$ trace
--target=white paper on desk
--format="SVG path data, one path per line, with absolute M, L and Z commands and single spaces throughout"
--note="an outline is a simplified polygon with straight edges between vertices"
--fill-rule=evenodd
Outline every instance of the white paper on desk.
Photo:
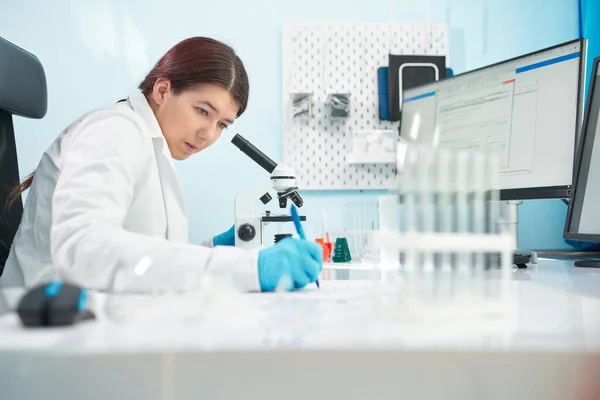
M 351 300 L 370 297 L 376 297 L 384 295 L 392 295 L 401 293 L 402 284 L 400 281 L 396 282 L 366 281 L 348 280 L 328 280 L 324 281 L 320 281 L 320 289 L 316 284 L 312 284 L 300 290 L 288 292 L 268 293 L 261 293 L 260 296 L 267 298 L 273 297 L 280 298 L 315 300 L 329 300 L 336 301 Z

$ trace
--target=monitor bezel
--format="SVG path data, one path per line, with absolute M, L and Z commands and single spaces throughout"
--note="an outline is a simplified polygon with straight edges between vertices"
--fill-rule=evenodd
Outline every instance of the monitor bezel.
M 582 169 L 582 162 L 584 158 L 585 145 L 586 141 L 589 137 L 595 137 L 595 130 L 593 135 L 588 137 L 588 129 L 591 110 L 591 106 L 594 94 L 594 89 L 600 62 L 600 57 L 597 57 L 593 60 L 590 81 L 588 88 L 584 118 L 581 129 L 581 133 L 576 156 L 576 161 L 574 165 L 574 178 L 564 227 L 563 238 L 572 240 L 585 241 L 600 242 L 600 234 L 583 234 L 570 232 L 574 208 L 575 204 L 573 200 L 577 193 L 577 181 Z M 594 146 L 588 147 L 590 153 L 588 158 L 591 158 L 591 152 Z
M 582 120 L 583 96 L 586 79 L 587 49 L 587 39 L 583 38 L 578 38 L 545 48 L 504 60 L 475 69 L 443 78 L 438 81 L 418 86 L 410 89 L 424 88 L 430 85 L 434 85 L 440 82 L 465 76 L 504 64 L 515 61 L 568 45 L 579 43 L 581 55 L 579 59 L 580 67 L 577 97 L 577 104 L 575 130 L 575 140 L 573 148 L 574 160 L 576 160 L 578 146 Z M 571 185 L 566 185 L 543 187 L 531 187 L 500 189 L 500 200 L 524 200 L 547 199 L 566 199 L 570 198 L 574 179 L 574 167 Z

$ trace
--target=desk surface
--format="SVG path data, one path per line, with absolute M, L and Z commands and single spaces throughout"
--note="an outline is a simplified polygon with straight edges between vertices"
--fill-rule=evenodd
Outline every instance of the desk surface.
M 540 259 L 540 264 L 527 270 L 513 270 L 510 284 L 518 295 L 513 322 L 510 326 L 487 323 L 469 330 L 457 330 L 451 321 L 445 326 L 423 326 L 406 319 L 393 319 L 393 324 L 383 324 L 371 315 L 383 310 L 395 310 L 385 303 L 387 286 L 375 296 L 345 296 L 349 293 L 368 293 L 376 279 L 368 266 L 326 270 L 319 295 L 313 289 L 293 294 L 251 294 L 213 299 L 200 321 L 197 307 L 188 307 L 190 321 L 183 323 L 181 313 L 165 313 L 159 304 L 149 305 L 157 319 L 132 318 L 144 314 L 139 303 L 123 324 L 100 314 L 99 320 L 62 329 L 24 330 L 13 313 L 0 317 L 0 382 L 2 398 L 89 399 L 152 399 L 247 398 L 275 399 L 304 399 L 308 393 L 316 398 L 398 398 L 399 393 L 404 397 L 424 399 L 533 399 L 598 398 L 600 380 L 596 374 L 600 367 L 600 270 L 574 268 L 571 262 Z
M 290 294 L 241 294 L 237 296 L 212 297 L 209 303 L 206 299 L 190 298 L 144 304 L 150 313 L 142 313 L 143 307 L 126 306 L 119 309 L 125 319 L 117 321 L 104 315 L 105 298 L 99 294 L 96 300 L 99 316 L 98 321 L 84 322 L 68 328 L 27 330 L 21 327 L 15 314 L 0 316 L 0 350 L 37 350 L 75 352 L 137 351 L 164 349 L 175 350 L 283 347 L 288 348 L 453 348 L 499 349 L 600 350 L 600 270 L 573 267 L 572 262 L 546 259 L 541 259 L 540 264 L 525 270 L 513 270 L 511 285 L 516 295 L 510 320 L 499 324 L 478 320 L 481 326 L 465 325 L 462 329 L 450 320 L 445 325 L 417 323 L 397 314 L 388 298 L 390 286 L 373 277 L 368 266 L 353 265 L 349 270 L 342 266 L 324 272 L 329 279 L 321 280 L 321 291 L 310 287 L 306 291 Z M 189 306 L 183 311 L 182 301 Z

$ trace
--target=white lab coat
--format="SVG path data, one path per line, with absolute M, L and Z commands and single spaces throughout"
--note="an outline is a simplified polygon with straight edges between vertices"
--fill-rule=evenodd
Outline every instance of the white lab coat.
M 244 291 L 259 290 L 256 251 L 246 251 L 233 247 L 214 247 L 188 244 L 188 224 L 183 195 L 170 152 L 154 114 L 144 96 L 137 92 L 122 102 L 91 112 L 67 127 L 43 155 L 25 204 L 24 214 L 2 276 L 2 285 L 23 284 L 30 286 L 53 279 L 66 277 L 85 287 L 96 289 L 108 289 L 115 267 L 132 269 L 144 259 L 152 262 L 149 270 L 165 284 L 173 287 L 182 284 L 186 272 L 192 278 L 205 269 L 211 274 L 224 277 L 238 289 Z

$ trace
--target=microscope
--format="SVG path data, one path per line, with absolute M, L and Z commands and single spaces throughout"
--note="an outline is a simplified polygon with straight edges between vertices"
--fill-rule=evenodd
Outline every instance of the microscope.
M 284 223 L 293 221 L 290 215 L 274 215 L 269 211 L 265 211 L 264 215 L 257 215 L 255 206 L 258 199 L 265 205 L 271 201 L 272 197 L 269 191 L 275 189 L 280 209 L 286 209 L 289 198 L 299 209 L 304 204 L 296 185 L 296 175 L 293 169 L 283 164 L 277 164 L 248 141 L 237 133 L 230 141 L 245 154 L 270 174 L 270 182 L 246 189 L 238 193 L 235 198 L 235 246 L 248 250 L 262 248 L 263 242 L 264 226 L 269 223 Z M 274 243 L 292 234 L 275 234 Z M 306 221 L 306 216 L 300 216 L 300 221 Z

